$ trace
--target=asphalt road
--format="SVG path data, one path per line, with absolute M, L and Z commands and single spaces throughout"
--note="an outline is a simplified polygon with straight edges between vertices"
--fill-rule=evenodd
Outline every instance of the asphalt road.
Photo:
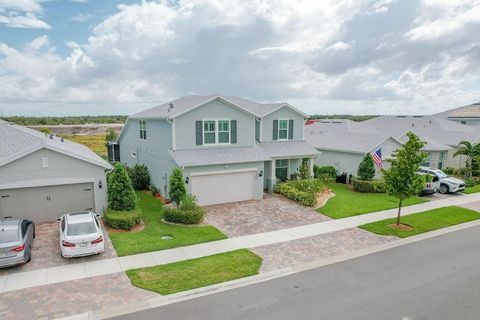
M 463 230 L 328 266 L 257 284 L 124 316 L 115 319 L 229 319 L 333 319 L 337 320 L 354 319 L 382 320 L 391 319 L 406 320 L 437 319 L 480 319 L 480 226 Z

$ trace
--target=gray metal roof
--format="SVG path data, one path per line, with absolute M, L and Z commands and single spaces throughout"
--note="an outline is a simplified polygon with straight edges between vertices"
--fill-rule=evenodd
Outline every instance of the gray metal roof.
M 45 148 L 72 156 L 98 165 L 108 169 L 112 167 L 88 147 L 66 140 L 62 141 L 59 137 L 54 136 L 50 137 L 36 130 L 31 129 L 13 124 L 0 120 L 0 166 L 10 162 L 18 158 L 40 149 Z
M 292 107 L 286 103 L 260 103 L 234 96 L 208 95 L 201 96 L 199 95 L 190 95 L 173 100 L 152 108 L 137 113 L 130 116 L 130 118 L 140 119 L 145 118 L 156 118 L 160 119 L 169 118 L 173 118 L 181 114 L 204 104 L 215 99 L 222 99 L 256 116 L 261 117 L 270 113 L 281 107 L 286 106 L 306 116 L 303 112 Z
M 222 147 L 214 148 L 216 147 L 201 149 L 168 151 L 178 166 L 183 167 L 200 166 L 205 165 L 224 164 L 235 163 L 254 162 L 271 160 L 270 157 L 257 146 L 251 147 Z
M 269 156 L 273 158 L 286 157 L 294 157 L 311 156 L 319 154 L 319 152 L 309 144 L 303 141 L 276 141 L 274 142 L 268 142 L 258 143 L 258 146 Z

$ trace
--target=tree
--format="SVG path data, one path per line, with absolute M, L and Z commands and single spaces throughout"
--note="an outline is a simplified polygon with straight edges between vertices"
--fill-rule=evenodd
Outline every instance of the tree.
M 472 161 L 474 160 L 478 160 L 480 157 L 480 144 L 473 145 L 473 144 L 467 141 L 461 141 L 458 145 L 458 149 L 454 154 L 453 156 L 456 157 L 461 155 L 465 156 L 466 167 L 465 170 L 465 175 L 466 179 L 471 178 L 472 172 Z
M 361 180 L 368 181 L 372 180 L 375 176 L 375 166 L 374 162 L 370 153 L 367 153 L 359 165 L 357 173 Z
M 404 200 L 417 195 L 424 189 L 424 178 L 417 173 L 422 162 L 425 157 L 425 153 L 420 151 L 423 148 L 424 144 L 414 133 L 408 131 L 407 136 L 409 140 L 397 150 L 393 154 L 391 159 L 387 160 L 390 164 L 390 168 L 386 169 L 387 170 L 382 169 L 382 172 L 386 187 L 387 194 L 394 197 L 399 200 L 396 224 L 399 227 L 402 205 Z
M 178 207 L 179 207 L 182 200 L 186 195 L 186 190 L 185 185 L 183 179 L 183 174 L 181 169 L 179 168 L 174 168 L 172 172 L 172 174 L 169 180 L 169 196 L 171 201 Z
M 115 131 L 111 128 L 107 128 L 106 133 L 105 139 L 106 143 L 117 140 L 117 135 Z
M 308 158 L 304 158 L 303 160 L 302 158 L 302 162 L 299 168 L 299 175 L 300 179 L 310 179 L 311 177 L 310 169 L 309 160 Z
M 45 128 L 40 128 L 39 131 L 43 133 L 48 135 L 52 134 L 52 132 L 50 128 L 44 127 Z
M 117 162 L 114 166 L 114 169 L 109 173 L 107 181 L 108 183 L 108 204 L 111 209 L 117 211 L 130 211 L 136 209 L 136 196 L 132 187 L 130 179 L 125 168 L 122 164 Z
M 127 168 L 127 172 L 131 181 L 132 185 L 135 190 L 143 190 L 147 188 L 149 186 L 150 182 L 150 177 L 148 169 L 145 165 L 141 165 L 137 164 L 135 166 L 131 168 Z

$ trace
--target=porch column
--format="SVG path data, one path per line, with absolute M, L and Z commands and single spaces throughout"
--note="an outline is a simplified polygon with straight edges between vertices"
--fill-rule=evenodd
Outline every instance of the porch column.
M 273 192 L 273 188 L 276 183 L 276 178 L 275 174 L 276 168 L 276 164 L 274 159 L 272 159 L 270 167 L 271 173 L 270 171 L 270 176 L 268 182 L 268 190 L 271 194 Z
M 314 160 L 313 162 L 314 157 L 310 157 L 308 161 L 310 171 L 310 175 L 313 179 L 314 175 L 314 169 L 313 171 Z

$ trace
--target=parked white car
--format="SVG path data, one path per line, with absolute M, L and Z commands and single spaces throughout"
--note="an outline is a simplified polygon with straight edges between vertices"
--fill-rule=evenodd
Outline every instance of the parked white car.
M 437 192 L 444 194 L 449 193 L 454 193 L 465 190 L 465 183 L 463 180 L 453 177 L 449 176 L 441 170 L 425 167 L 421 167 L 420 172 L 428 173 L 434 177 L 434 182 L 436 182 L 436 177 L 440 185 Z
M 60 241 L 61 253 L 64 258 L 78 257 L 98 254 L 104 252 L 105 247 L 104 242 L 104 236 L 96 214 L 92 212 L 88 212 L 86 213 L 76 213 L 63 215 L 60 219 Z

